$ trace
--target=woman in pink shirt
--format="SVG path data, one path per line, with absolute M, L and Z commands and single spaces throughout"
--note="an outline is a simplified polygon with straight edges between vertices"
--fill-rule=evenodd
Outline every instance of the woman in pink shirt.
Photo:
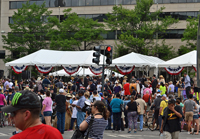
M 51 126 L 51 122 L 52 108 L 52 100 L 50 96 L 50 91 L 47 91 L 46 93 L 46 97 L 43 101 L 42 103 L 43 107 L 41 111 L 41 114 L 44 116 L 46 124 Z

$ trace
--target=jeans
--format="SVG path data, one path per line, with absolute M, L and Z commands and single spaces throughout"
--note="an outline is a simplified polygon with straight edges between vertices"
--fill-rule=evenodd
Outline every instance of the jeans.
M 65 112 L 57 112 L 57 129 L 62 133 L 64 133 L 65 125 Z
M 86 116 L 85 112 L 78 111 L 77 114 L 77 126 L 79 127 L 81 123 L 82 123 L 85 118 L 85 114 Z
M 111 130 L 111 116 L 113 115 L 110 115 L 108 119 L 108 124 L 106 128 L 106 129 Z
M 119 130 L 120 130 L 121 126 L 121 112 L 117 112 L 119 113 L 113 113 L 113 130 Z M 116 128 L 117 126 L 117 129 Z
M 191 92 L 191 87 L 189 85 L 187 88 L 186 86 L 186 90 L 187 100 L 189 98 L 190 90 Z
M 159 128 L 161 129 L 162 118 L 161 114 L 158 118 L 159 124 Z
M 140 126 L 140 130 L 144 129 L 143 128 L 143 114 L 141 114 L 140 116 L 139 114 Z
M 70 128 L 68 129 L 72 130 L 74 125 L 74 123 L 76 119 L 77 118 L 71 118 L 71 121 Z

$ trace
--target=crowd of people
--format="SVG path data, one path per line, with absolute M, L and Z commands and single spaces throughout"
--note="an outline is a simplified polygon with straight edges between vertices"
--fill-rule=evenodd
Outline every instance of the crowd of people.
M 182 128 L 187 125 L 188 134 L 194 134 L 194 129 L 196 129 L 196 135 L 199 135 L 199 91 L 196 76 L 192 79 L 185 72 L 183 77 L 178 80 L 170 81 L 167 83 L 161 74 L 157 79 L 155 74 L 151 78 L 144 75 L 140 78 L 132 76 L 129 81 L 127 75 L 122 78 L 115 77 L 114 72 L 110 78 L 105 75 L 104 80 L 105 83 L 102 87 L 102 78 L 101 76 L 71 77 L 70 82 L 63 82 L 63 80 L 58 77 L 52 77 L 46 76 L 35 79 L 34 77 L 29 80 L 24 80 L 6 79 L 0 81 L 0 108 L 6 105 L 14 107 L 19 102 L 15 101 L 27 92 L 35 95 L 30 98 L 37 96 L 40 106 L 39 111 L 40 121 L 46 125 L 56 127 L 62 135 L 66 131 L 76 130 L 87 131 L 89 138 L 98 139 L 103 138 L 103 134 L 104 130 L 111 130 L 114 132 L 119 132 L 128 128 L 128 133 L 134 132 L 143 131 L 144 114 L 148 116 L 149 112 L 152 111 L 154 117 L 153 126 L 157 123 L 161 137 L 164 130 L 166 139 L 177 139 Z M 13 116 L 17 116 L 14 112 L 19 110 L 19 108 L 12 111 L 6 109 L 7 125 L 13 125 Z M 15 122 L 16 130 L 13 134 L 18 134 L 19 132 L 18 128 L 22 130 L 26 129 Z M 21 108 L 26 108 L 31 114 L 32 102 L 30 99 L 31 104 Z M 92 115 L 94 115 L 94 120 L 92 124 L 92 128 L 88 129 Z M 185 90 L 186 94 L 181 93 Z M 138 121 L 140 122 L 139 127 L 138 126 Z

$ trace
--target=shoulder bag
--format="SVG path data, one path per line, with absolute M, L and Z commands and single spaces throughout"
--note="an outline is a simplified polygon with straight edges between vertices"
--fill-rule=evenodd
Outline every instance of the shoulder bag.
M 72 137 L 70 138 L 73 139 L 88 139 L 89 133 L 91 129 L 94 119 L 94 117 L 92 114 L 89 124 L 87 134 L 84 138 L 84 135 L 85 131 L 80 131 L 78 127 L 76 127 L 76 129 Z
M 139 103 L 136 102 L 137 108 L 137 113 L 140 114 L 141 112 L 140 106 Z

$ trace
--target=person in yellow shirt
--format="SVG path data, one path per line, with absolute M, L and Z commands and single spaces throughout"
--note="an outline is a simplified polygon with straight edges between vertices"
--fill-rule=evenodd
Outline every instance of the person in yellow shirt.
M 160 83 L 160 88 L 159 88 L 161 92 L 161 95 L 164 95 L 166 92 L 166 88 L 163 82 Z
M 159 117 L 158 116 L 159 123 L 159 127 L 161 130 L 160 126 L 161 127 L 162 118 L 164 110 L 168 105 L 168 100 L 166 99 L 167 97 L 165 93 L 163 96 L 162 94 L 162 100 L 160 104 Z

